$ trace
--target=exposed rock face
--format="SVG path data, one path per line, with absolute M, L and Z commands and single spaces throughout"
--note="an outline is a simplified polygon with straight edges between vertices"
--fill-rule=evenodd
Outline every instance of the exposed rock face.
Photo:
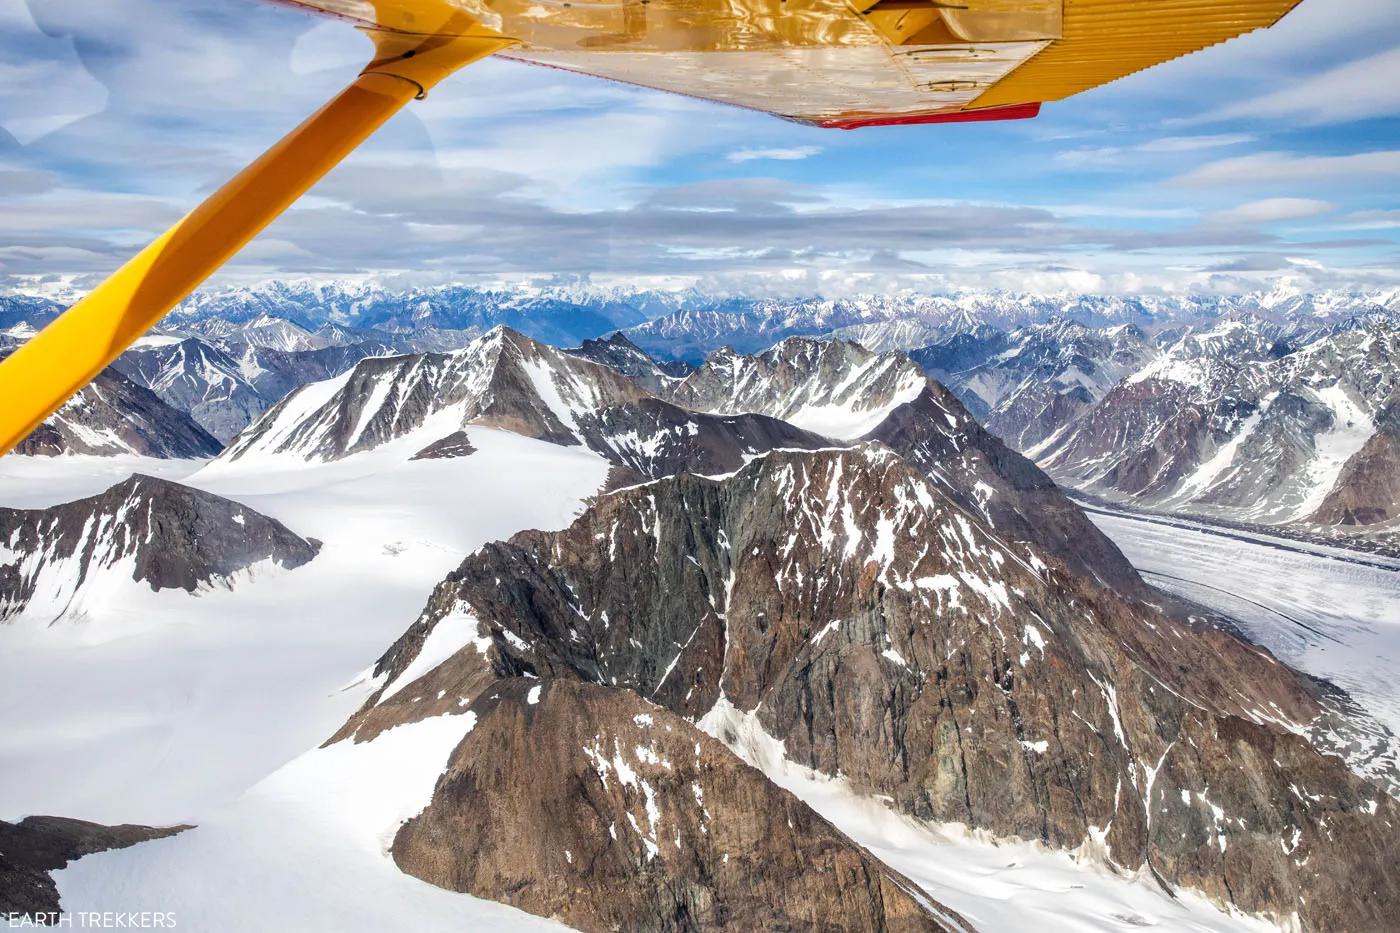
M 218 454 L 223 445 L 184 413 L 164 403 L 151 391 L 133 383 L 109 367 L 102 372 L 16 446 L 15 452 L 22 455 L 55 456 L 74 454 L 105 456 L 128 454 L 170 459 L 207 458 Z
M 209 319 L 192 326 L 214 337 L 232 338 L 248 346 L 290 352 L 317 350 L 330 346 L 332 341 L 327 335 L 315 334 L 289 320 L 262 311 L 250 320 L 238 323 L 223 318 Z
M 44 922 L 62 911 L 58 893 L 50 873 L 83 856 L 173 835 L 192 827 L 184 826 L 157 828 L 129 824 L 109 826 L 71 819 L 47 816 L 30 816 L 17 823 L 0 822 L 0 916 L 26 916 Z
M 935 907 L 908 881 L 885 868 L 807 807 L 690 723 L 625 691 L 569 680 L 505 679 L 470 706 L 478 722 L 455 751 L 427 809 L 404 825 L 393 842 L 393 857 L 406 872 L 440 886 L 511 904 L 534 914 L 553 917 L 587 933 L 610 931 L 788 930 L 797 931 L 958 931 L 965 928 L 951 912 Z
M 595 414 L 579 414 L 578 429 L 586 444 L 616 465 L 650 480 L 683 472 L 706 474 L 728 473 L 738 469 L 751 457 L 777 448 L 818 449 L 832 445 L 826 438 L 797 428 L 784 421 L 762 415 L 717 416 L 688 411 L 657 399 L 644 399 L 634 404 L 606 409 Z
M 933 479 L 954 502 L 980 516 L 1003 539 L 1027 557 L 1030 549 L 1055 555 L 1076 573 L 1101 582 L 1129 596 L 1144 597 L 1149 589 L 1121 552 L 1040 469 L 980 426 L 946 388 L 930 380 L 918 398 L 896 410 L 865 438 L 891 447 Z
M 414 455 L 411 459 L 415 460 L 436 459 L 452 459 L 470 455 L 476 452 L 476 448 L 470 443 L 470 439 L 465 431 L 457 431 L 429 445 Z
M 753 358 L 722 350 L 681 382 L 669 381 L 668 401 L 652 397 L 613 369 L 537 343 L 501 328 L 461 352 L 365 360 L 338 381 L 304 387 L 280 403 L 229 446 L 224 459 L 235 460 L 256 453 L 290 454 L 308 459 L 336 459 L 412 436 L 425 457 L 446 437 L 474 423 L 497 427 L 560 444 L 585 445 L 621 469 L 616 486 L 686 471 L 707 474 L 733 472 L 749 457 L 777 448 L 814 449 L 872 438 L 893 447 L 943 485 L 956 502 L 982 515 L 1009 541 L 1038 546 L 1060 556 L 1070 566 L 1137 596 L 1147 592 L 1144 584 L 1108 539 L 1037 468 L 980 427 L 946 389 L 925 377 L 917 364 L 901 353 L 873 354 L 852 343 L 791 339 Z M 605 347 L 635 361 L 634 348 L 615 337 Z
M 1144 595 L 1148 590 L 1122 554 L 1037 467 L 980 426 L 946 387 L 925 377 L 916 363 L 901 353 L 873 354 L 854 344 L 791 339 L 757 356 L 747 357 L 722 350 L 671 392 L 676 402 L 705 411 L 759 411 L 845 440 L 876 440 L 892 448 L 932 477 L 956 503 L 984 517 L 1008 543 L 1025 542 L 1058 556 L 1076 571 L 1095 577 L 1133 595 Z
M 1400 395 L 1392 399 L 1377 418 L 1377 431 L 1358 452 L 1346 462 L 1333 489 L 1310 519 L 1314 523 L 1328 525 L 1367 526 L 1400 519 Z
M 198 338 L 146 337 L 122 354 L 112 366 L 129 379 L 151 390 L 169 405 L 187 413 L 209 433 L 226 443 L 271 403 L 244 375 L 238 361 L 224 351 Z
M 148 335 L 119 357 L 112 365 L 132 380 L 151 389 L 167 403 L 187 413 L 223 443 L 233 438 L 264 410 L 301 385 L 337 377 L 365 358 L 395 353 L 395 344 L 369 336 L 349 344 L 333 343 L 329 338 L 310 334 L 286 321 L 266 320 L 248 325 L 252 330 L 224 321 L 209 321 L 197 336 Z
M 97 496 L 39 510 L 0 509 L 0 621 L 25 614 L 51 621 L 80 610 L 87 590 L 98 578 L 111 574 L 149 584 L 151 589 L 180 588 L 190 592 L 226 580 L 264 560 L 290 570 L 312 560 L 320 544 L 298 537 L 279 522 L 229 500 L 172 482 L 138 474 Z
M 917 364 L 901 353 L 875 354 L 851 342 L 791 338 L 755 356 L 744 356 L 726 348 L 711 355 L 701 367 L 672 389 L 669 400 L 689 409 L 723 414 L 760 413 L 785 420 L 799 427 L 837 439 L 856 439 L 880 423 L 894 408 L 917 397 L 926 381 Z
M 252 452 L 297 455 L 309 460 L 332 460 L 375 448 L 395 439 L 424 432 L 439 432 L 423 438 L 425 444 L 475 423 L 561 444 L 581 444 L 574 427 L 578 414 L 638 401 L 647 394 L 617 372 L 536 342 L 500 327 L 459 352 L 447 354 L 428 354 L 366 359 L 338 380 L 302 387 L 276 405 L 231 444 L 224 457 L 234 461 Z
M 824 336 L 828 338 L 854 342 L 874 352 L 899 351 L 907 352 L 941 342 L 952 333 L 961 333 L 962 321 L 933 322 L 917 318 L 908 318 L 842 327 Z
M 678 379 L 682 379 L 691 373 L 694 367 L 679 361 L 658 362 L 634 344 L 623 333 L 619 332 L 609 337 L 584 341 L 580 347 L 564 351 L 571 354 L 609 367 L 630 378 L 652 395 L 664 395 Z
M 1338 484 L 1346 464 L 1381 432 L 1375 419 L 1400 382 L 1400 332 L 1391 322 L 1380 321 L 1319 336 L 1299 350 L 1277 342 L 1267 329 L 1234 322 L 1206 333 L 1188 333 L 1169 347 L 1160 358 L 1119 384 L 1034 451 L 1041 465 L 1057 477 L 1096 494 L 1143 507 L 1248 522 L 1280 524 L 1330 516 L 1343 520 L 1363 502 L 1322 510 L 1323 501 Z M 1372 488 L 1369 454 L 1357 462 L 1359 488 Z M 1384 458 L 1385 441 L 1375 443 Z
M 910 351 L 909 355 L 922 367 L 928 376 L 958 391 L 957 374 L 977 370 L 1007 350 L 1011 344 L 1011 336 L 1006 332 L 983 325 L 964 332 L 956 332 L 939 341 Z M 960 394 L 960 399 L 976 417 L 983 418 L 990 412 L 991 405 L 976 392 L 967 391 Z
M 1096 855 L 1131 870 L 1143 868 L 1251 913 L 1284 919 L 1297 912 L 1306 931 L 1382 930 L 1400 910 L 1400 805 L 1295 735 L 1322 713 L 1299 675 L 1223 631 L 1192 628 L 1086 581 L 1047 550 L 1013 548 L 917 469 L 881 446 L 769 455 L 721 481 L 684 475 L 603 496 L 565 532 L 528 532 L 478 551 L 439 587 L 421 618 L 380 662 L 387 686 L 341 732 L 360 737 L 485 696 L 498 678 L 538 676 L 547 688 L 568 679 L 629 690 L 691 720 L 725 709 L 756 720 L 800 764 L 835 775 L 919 818 L 956 822 Z M 438 792 L 457 800 L 468 791 L 447 777 Z
M 309 459 L 335 459 L 374 449 L 404 437 L 420 438 L 423 446 L 413 459 L 460 454 L 465 425 L 485 425 L 564 445 L 585 445 L 639 478 L 655 478 L 684 470 L 708 473 L 738 470 L 747 457 L 781 446 L 809 449 L 830 445 L 828 440 L 773 418 L 757 415 L 725 417 L 694 413 L 651 396 L 616 370 L 535 342 L 509 330 L 499 329 L 455 354 L 427 354 L 365 360 L 338 382 L 308 386 L 284 400 L 231 445 L 226 457 L 233 461 L 252 453 L 292 454 Z
M 1142 330 L 1130 324 L 1095 330 L 1065 318 L 1004 333 L 961 334 L 942 345 L 928 347 L 913 354 L 933 377 L 945 383 L 991 430 L 1018 451 L 1031 449 L 1077 419 L 1122 379 L 1143 369 L 1160 351 Z

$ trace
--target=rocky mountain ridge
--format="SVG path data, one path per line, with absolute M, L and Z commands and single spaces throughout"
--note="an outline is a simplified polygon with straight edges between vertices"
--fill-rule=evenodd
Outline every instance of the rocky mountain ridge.
M 213 457 L 222 449 L 222 444 L 180 409 L 168 405 L 152 392 L 126 378 L 117 369 L 109 368 L 101 372 L 15 447 L 14 453 L 23 456 L 60 456 L 69 455 L 112 456 L 125 454 L 166 459 L 199 459 Z
M 304 565 L 316 555 L 320 543 L 297 536 L 279 522 L 232 501 L 167 480 L 137 474 L 98 495 L 43 509 L 0 508 L 0 623 L 26 619 L 44 624 L 85 615 L 91 602 L 100 609 L 108 583 L 148 585 L 150 589 L 177 588 L 192 592 L 215 585 L 228 585 L 237 575 L 265 562 L 289 570 Z
M 452 355 L 427 354 L 366 360 L 338 379 L 306 386 L 287 397 L 231 443 L 219 461 L 231 465 L 267 457 L 291 457 L 303 461 L 334 460 L 394 445 L 411 455 L 475 425 L 499 428 L 558 444 L 588 447 L 620 469 L 614 486 L 685 472 L 708 474 L 733 472 L 755 455 L 779 448 L 816 449 L 871 439 L 882 441 L 924 469 L 962 505 L 984 516 L 1012 541 L 1047 548 L 1077 569 L 1139 595 L 1145 586 L 1122 555 L 1037 468 L 980 427 L 948 390 L 924 377 L 916 364 L 901 354 L 874 355 L 851 343 L 791 339 L 753 358 L 722 350 L 682 381 L 668 380 L 665 398 L 656 398 L 613 369 L 546 346 L 507 329 L 498 329 Z
M 1386 475 L 1389 442 L 1382 415 L 1395 389 L 1395 371 L 1400 362 L 1399 327 L 1386 316 L 1368 316 L 1306 331 L 1255 319 L 1149 333 L 1127 325 L 1096 329 L 1067 321 L 1008 333 L 986 328 L 911 353 L 929 374 L 945 382 L 996 433 L 1042 465 L 1060 481 L 1093 496 L 1136 508 L 1260 526 L 1281 525 L 1309 534 L 1335 529 L 1360 541 L 1383 535 L 1394 515 Z
M 465 286 L 404 287 L 367 281 L 281 282 L 205 289 L 191 297 L 115 365 L 124 374 L 187 413 L 223 443 L 298 385 L 338 376 L 363 358 L 404 353 L 456 351 L 500 324 L 555 346 L 576 346 L 624 329 L 636 345 L 659 360 L 696 362 L 727 345 L 754 354 L 792 335 L 851 339 L 879 350 L 912 350 L 984 331 L 1033 327 L 1068 318 L 1091 328 L 1131 324 L 1153 332 L 1239 319 L 1270 323 L 1281 337 L 1303 343 L 1328 330 L 1374 320 L 1393 320 L 1400 304 L 1392 291 L 1312 293 L 1284 285 L 1268 293 L 1222 297 L 1127 298 L 1078 295 L 1055 296 L 966 291 L 945 295 L 904 294 L 843 299 L 735 297 L 697 291 L 593 286 L 587 284 L 477 288 Z M 15 283 L 0 298 L 0 346 L 20 343 L 82 293 L 58 283 Z M 997 430 L 1020 431 L 1027 416 L 1022 413 Z M 1064 393 L 1041 401 L 1070 405 L 1073 397 Z M 968 395 L 963 396 L 978 417 L 988 416 Z M 661 382 L 643 386 L 656 393 Z
M 31 816 L 14 823 L 0 821 L 0 912 L 12 926 L 63 926 L 63 908 L 51 873 L 84 856 L 174 835 L 192 827 L 182 826 L 159 828 L 127 824 L 108 826 L 72 819 L 48 816 Z
M 797 763 L 834 776 L 918 819 L 955 822 L 1071 850 L 1307 931 L 1381 929 L 1400 903 L 1400 881 L 1385 869 L 1400 852 L 1400 806 L 1297 735 L 1323 713 L 1303 678 L 1225 632 L 1180 622 L 1089 581 L 1046 552 L 1027 560 L 920 471 L 881 444 L 842 450 L 769 453 L 721 480 L 680 475 L 600 497 L 568 530 L 526 533 L 479 550 L 439 586 L 422 615 L 375 668 L 379 690 L 331 741 L 371 741 L 385 729 L 470 708 L 490 730 L 459 745 L 426 810 L 400 830 L 392 851 L 402 868 L 427 880 L 545 913 L 561 902 L 545 892 L 579 886 L 594 893 L 568 919 L 581 928 L 687 929 L 668 904 L 723 906 L 737 894 L 710 880 L 695 893 L 696 863 L 714 859 L 703 812 L 717 797 L 712 833 L 725 824 L 732 798 L 710 793 L 705 762 L 715 752 L 689 730 L 698 721 L 724 737 L 725 723 L 750 716 Z M 555 815 L 531 790 L 504 790 L 499 755 L 557 761 L 548 798 L 560 811 L 602 815 L 563 834 L 564 859 L 536 837 Z M 482 821 L 492 806 L 509 807 L 518 857 L 510 857 Z M 760 835 L 738 857 L 775 864 L 775 841 Z M 557 720 L 559 706 L 588 709 L 583 725 Z
M 1395 390 L 1400 354 L 1400 330 L 1388 323 L 1364 329 L 1347 330 L 1282 356 L 1268 336 L 1236 324 L 1200 335 L 1191 334 L 1165 350 L 1156 361 L 1114 386 L 1093 409 L 1030 450 L 1050 471 L 1097 495 L 1130 497 L 1135 505 L 1263 523 L 1310 523 L 1346 473 L 1347 465 L 1377 433 L 1376 419 Z
M 791 338 L 760 354 L 745 357 L 730 350 L 719 351 L 671 391 L 673 400 L 704 410 L 757 412 L 811 428 L 845 445 L 865 440 L 880 441 L 923 470 L 957 502 L 993 525 L 1009 541 L 1043 548 L 1082 572 L 1109 582 L 1127 593 L 1143 595 L 1144 584 L 1119 552 L 1037 468 L 984 429 L 943 385 L 925 377 L 916 363 L 900 352 L 876 354 L 848 342 Z

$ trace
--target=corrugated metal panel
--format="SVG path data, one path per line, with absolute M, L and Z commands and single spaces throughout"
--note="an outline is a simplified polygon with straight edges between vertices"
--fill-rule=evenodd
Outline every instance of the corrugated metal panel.
M 1081 0 L 1064 0 L 1063 36 L 982 95 L 973 105 L 980 108 L 1030 102 L 1058 100 L 1273 24 L 1298 5 L 1301 0 Z

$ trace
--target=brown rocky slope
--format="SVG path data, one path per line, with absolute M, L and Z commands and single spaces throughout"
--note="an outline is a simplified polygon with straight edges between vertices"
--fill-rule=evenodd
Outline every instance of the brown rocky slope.
M 554 534 L 527 532 L 474 554 L 438 589 L 421 618 L 380 661 L 387 685 L 337 737 L 365 739 L 384 728 L 494 696 L 500 678 L 539 678 L 542 691 L 572 680 L 631 692 L 694 722 L 723 702 L 754 716 L 796 762 L 849 780 L 857 790 L 885 795 L 903 812 L 1091 853 L 1122 869 L 1151 871 L 1166 884 L 1193 886 L 1222 904 L 1317 931 L 1384 931 L 1400 908 L 1400 806 L 1296 735 L 1321 713 L 1301 677 L 1263 652 L 1215 629 L 1196 630 L 1076 575 L 1050 553 L 1009 545 L 910 464 L 879 445 L 848 450 L 772 453 L 721 482 L 683 475 L 602 497 L 570 529 Z M 405 829 L 395 850 L 404 868 L 443 884 L 477 876 L 470 836 L 438 835 L 433 857 L 414 855 L 418 829 Z M 448 773 L 419 823 L 444 827 L 462 819 L 471 794 Z M 445 621 L 474 632 L 455 653 L 423 648 Z M 397 682 L 420 652 L 448 659 L 409 683 Z M 501 772 L 500 782 L 550 782 L 536 770 Z M 467 741 L 452 767 L 473 769 Z M 497 798 L 485 793 L 474 802 L 491 810 Z M 448 873 L 434 859 L 456 860 Z
M 965 931 L 961 918 L 923 897 L 912 883 L 886 868 L 807 807 L 690 723 L 627 692 L 567 679 L 540 681 L 505 678 L 471 705 L 478 722 L 455 751 L 428 807 L 398 831 L 392 855 L 404 871 L 442 887 L 496 899 L 585 931 L 758 931 Z

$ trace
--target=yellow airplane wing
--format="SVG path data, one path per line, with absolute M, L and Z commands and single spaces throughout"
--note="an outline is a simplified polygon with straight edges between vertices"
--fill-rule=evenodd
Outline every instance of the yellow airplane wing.
M 840 127 L 1034 117 L 1042 102 L 1055 101 L 1277 22 L 1301 0 L 687 0 L 275 0 L 383 28 L 423 33 L 449 10 L 465 12 L 485 26 L 519 41 L 500 56 L 745 107 L 821 126 Z
M 84 298 L 0 363 L 0 455 L 12 448 L 401 108 L 459 68 L 491 54 L 746 107 L 816 125 L 850 129 L 863 126 L 1035 117 L 1042 102 L 1057 100 L 1278 21 L 1301 0 L 272 0 L 353 21 L 375 40 L 376 55 L 354 82 Z

